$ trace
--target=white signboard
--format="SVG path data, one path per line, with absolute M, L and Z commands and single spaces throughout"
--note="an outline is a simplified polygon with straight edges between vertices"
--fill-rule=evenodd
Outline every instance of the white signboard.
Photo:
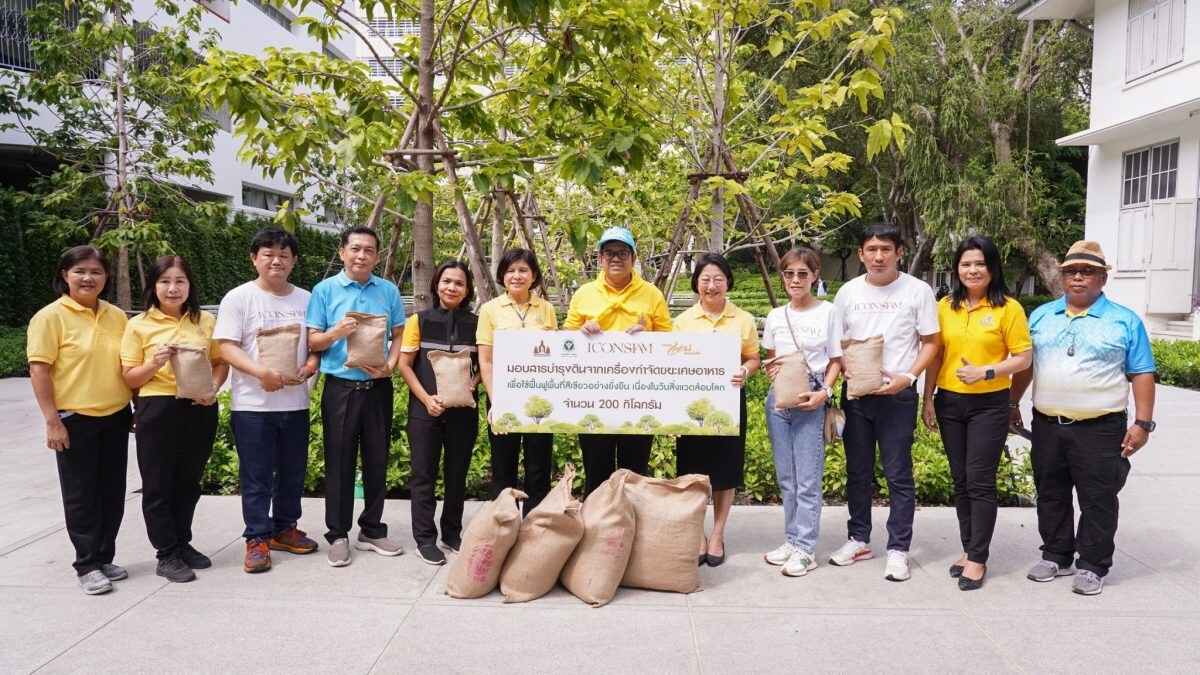
M 494 332 L 492 427 L 496 433 L 578 433 L 688 435 L 737 435 L 739 431 L 740 393 L 729 381 L 740 366 L 740 337 L 732 333 L 682 333 L 646 332 L 630 335 L 619 331 L 590 336 L 577 331 L 540 331 L 506 330 Z

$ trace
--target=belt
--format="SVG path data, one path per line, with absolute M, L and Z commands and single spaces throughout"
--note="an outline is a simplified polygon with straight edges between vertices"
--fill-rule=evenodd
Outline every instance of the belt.
M 352 380 L 331 375 L 326 375 L 326 383 L 334 385 L 339 387 L 361 391 L 366 390 L 370 390 L 378 384 L 386 381 L 390 381 L 389 378 L 382 378 L 367 380 Z
M 1126 411 L 1111 412 L 1094 418 L 1084 419 L 1076 419 L 1058 415 L 1047 415 L 1043 413 L 1035 408 L 1033 411 L 1034 416 L 1040 417 L 1048 421 L 1063 425 L 1069 425 L 1076 424 L 1085 425 L 1107 421 L 1119 416 L 1123 417 L 1127 415 Z

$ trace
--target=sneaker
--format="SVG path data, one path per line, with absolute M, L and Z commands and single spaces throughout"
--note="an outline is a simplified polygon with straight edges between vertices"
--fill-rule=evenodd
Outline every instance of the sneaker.
M 794 551 L 784 565 L 782 571 L 783 575 L 791 577 L 801 577 L 807 574 L 810 570 L 814 569 L 818 566 L 812 554 L 799 549 L 794 549 Z
M 172 555 L 158 560 L 156 574 L 165 578 L 172 582 L 181 583 L 193 581 L 196 577 L 194 573 L 181 558 L 175 555 Z
M 773 565 L 778 566 L 786 564 L 797 549 L 786 542 L 763 556 L 766 563 Z
M 319 544 L 314 540 L 307 537 L 307 533 L 293 526 L 277 533 L 270 540 L 269 545 L 270 549 L 286 551 L 299 555 L 308 554 L 318 550 Z
M 110 581 L 122 580 L 128 577 L 128 573 L 126 569 L 117 565 L 109 563 L 106 563 L 101 566 L 101 573 Z
M 78 577 L 79 584 L 85 593 L 89 595 L 96 595 L 108 592 L 112 590 L 113 586 L 109 578 L 100 570 L 94 570 Z
M 1060 568 L 1059 564 L 1046 560 L 1039 560 L 1036 564 L 1032 566 L 1027 574 L 1027 579 L 1037 582 L 1048 582 L 1059 576 L 1069 576 L 1075 574 L 1075 570 L 1073 565 L 1069 565 L 1065 568 Z
M 349 565 L 351 561 L 348 538 L 339 538 L 332 543 L 329 553 L 327 555 L 327 561 L 330 566 L 335 567 L 340 567 Z
M 860 560 L 865 560 L 873 558 L 873 553 L 869 546 L 869 544 L 852 539 L 848 539 L 844 544 L 831 555 L 829 560 L 830 564 L 837 566 L 848 566 Z
M 430 565 L 442 565 L 446 563 L 446 558 L 444 553 L 436 545 L 430 544 L 418 545 L 416 549 L 416 554 L 418 558 Z
M 887 555 L 887 563 L 885 569 L 885 579 L 898 582 L 910 579 L 910 570 L 907 551 L 895 550 L 888 550 Z
M 260 573 L 270 570 L 272 565 L 271 561 L 270 552 L 267 542 L 262 539 L 255 539 L 246 541 L 246 550 L 243 568 L 246 573 Z
M 211 567 L 211 559 L 197 550 L 188 543 L 184 543 L 179 548 L 177 552 L 178 557 L 191 569 L 205 569 Z
M 401 545 L 396 542 L 385 537 L 374 539 L 369 538 L 359 532 L 355 545 L 355 548 L 366 551 L 368 550 L 373 551 L 385 556 L 397 556 L 403 554 L 404 551 Z
M 443 538 L 441 542 L 442 547 L 448 551 L 457 554 L 460 550 L 462 541 L 461 538 L 453 538 L 447 539 Z
M 1074 593 L 1082 595 L 1097 595 L 1101 593 L 1103 585 L 1103 578 L 1088 570 L 1080 569 L 1074 573 L 1072 589 Z

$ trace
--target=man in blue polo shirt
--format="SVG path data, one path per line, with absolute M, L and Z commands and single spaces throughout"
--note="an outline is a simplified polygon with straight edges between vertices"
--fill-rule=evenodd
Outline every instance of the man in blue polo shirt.
M 1073 592 L 1083 595 L 1098 595 L 1112 562 L 1118 518 L 1118 495 L 1131 468 L 1128 458 L 1143 447 L 1154 429 L 1155 365 L 1143 321 L 1132 310 L 1111 301 L 1102 293 L 1109 267 L 1098 242 L 1080 241 L 1071 246 L 1061 265 L 1065 296 L 1039 307 L 1030 315 L 1029 326 L 1033 342 L 1034 368 L 1014 377 L 1010 396 L 1013 422 L 1020 422 L 1019 402 L 1032 377 L 1034 383 L 1031 458 L 1038 498 L 1037 509 L 1042 555 L 1026 576 L 1033 581 L 1048 582 L 1059 576 L 1074 575 Z M 1073 488 L 1078 497 L 1081 512 L 1078 527 L 1074 527 Z M 1135 420 L 1128 424 L 1127 408 L 1130 388 L 1134 399 Z
M 400 356 L 402 329 L 405 320 L 401 298 L 396 285 L 371 273 L 379 259 L 379 239 L 372 229 L 355 225 L 342 233 L 339 253 L 344 270 L 314 287 L 307 310 L 308 344 L 311 351 L 322 352 L 320 371 L 326 375 L 321 403 L 326 479 L 326 538 L 331 544 L 327 563 L 337 568 L 351 563 L 348 536 L 353 520 L 355 472 L 360 440 L 365 507 L 358 520 L 360 531 L 354 546 L 360 550 L 372 550 L 388 557 L 403 554 L 403 547 L 387 537 L 387 526 L 382 521 L 386 488 L 385 483 L 392 422 L 392 375 Z M 349 311 L 386 315 L 390 337 L 385 370 L 369 367 L 347 368 L 347 337 L 357 331 L 357 320 L 346 315 Z

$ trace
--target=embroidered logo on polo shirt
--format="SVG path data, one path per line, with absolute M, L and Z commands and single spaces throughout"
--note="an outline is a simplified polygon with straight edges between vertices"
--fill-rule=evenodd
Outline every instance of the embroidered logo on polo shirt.
M 995 325 L 995 321 L 993 315 L 991 313 L 984 315 L 979 324 L 984 327 L 990 327 Z

